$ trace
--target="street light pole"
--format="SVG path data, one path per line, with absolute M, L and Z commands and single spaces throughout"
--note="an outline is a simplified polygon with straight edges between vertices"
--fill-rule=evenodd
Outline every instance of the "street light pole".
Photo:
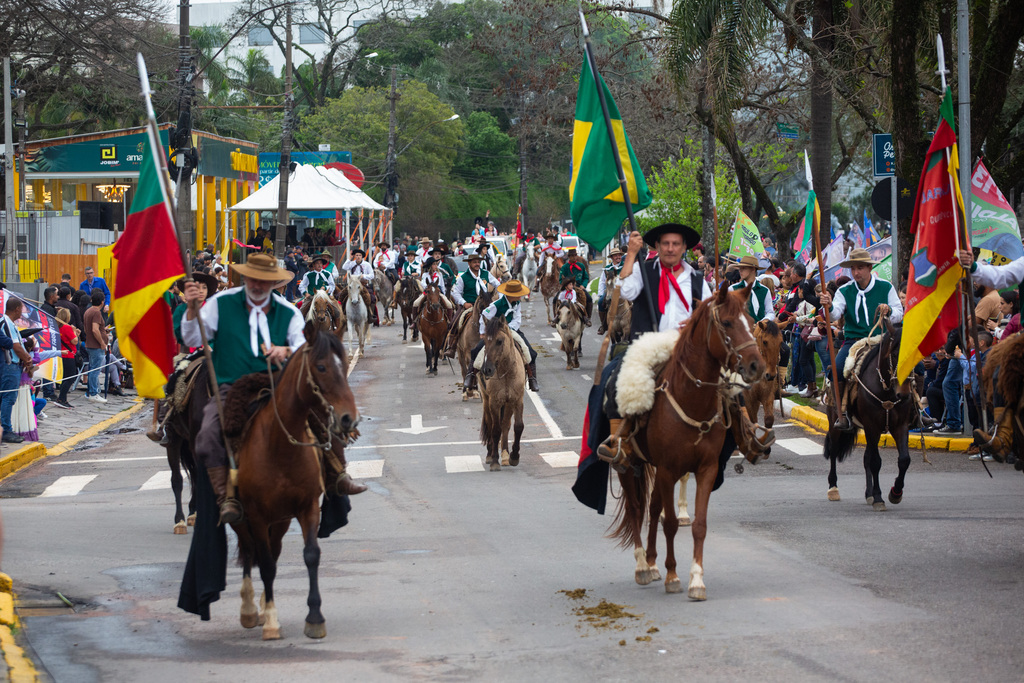
M 288 222 L 288 185 L 291 162 L 290 158 L 292 131 L 291 132 L 293 106 L 292 83 L 292 8 L 290 3 L 286 9 L 285 93 L 285 104 L 282 137 L 282 144 L 279 171 L 279 198 L 277 218 L 277 226 L 274 243 L 274 253 L 277 258 L 283 258 L 284 254 Z
M 393 65 L 391 69 L 391 84 L 389 98 L 390 103 L 388 147 L 386 161 L 386 171 L 384 205 L 392 211 L 392 220 L 395 214 L 397 200 L 396 195 L 397 184 L 396 153 L 396 136 L 397 132 L 396 109 L 396 103 L 399 96 L 397 92 L 397 66 Z
M 178 115 L 174 139 L 169 141 L 171 146 L 175 149 L 175 159 L 178 176 L 176 191 L 175 220 L 187 249 L 191 249 L 196 243 L 194 232 L 194 215 L 192 211 L 192 196 L 191 177 L 193 168 L 192 143 L 192 125 L 191 110 L 194 87 L 194 69 L 190 39 L 190 0 L 181 0 L 179 22 L 179 64 L 178 68 L 179 88 Z

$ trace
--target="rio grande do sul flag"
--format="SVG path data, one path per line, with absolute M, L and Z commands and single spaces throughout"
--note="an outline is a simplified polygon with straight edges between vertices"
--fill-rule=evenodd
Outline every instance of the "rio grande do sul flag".
M 945 343 L 948 333 L 958 326 L 957 286 L 964 274 L 958 260 L 963 202 L 957 180 L 958 160 L 951 90 L 947 86 L 941 106 L 939 124 L 930 145 L 921 175 L 911 228 L 916 238 L 910 258 L 907 294 L 898 366 L 898 379 L 902 383 L 921 359 Z
M 148 138 L 141 166 L 138 184 L 124 232 L 114 246 L 113 253 L 117 263 L 112 298 L 119 343 L 124 356 L 132 362 L 139 397 L 163 398 L 166 381 L 173 368 L 173 357 L 177 350 L 173 330 L 170 307 L 162 296 L 184 272 L 170 205 L 157 161 L 161 152 L 150 127 Z
M 578 236 L 600 250 L 617 234 L 627 214 L 615 162 L 615 153 L 620 157 L 633 210 L 638 211 L 650 206 L 652 198 L 641 169 L 624 129 L 622 120 L 611 94 L 600 75 L 595 78 L 585 57 L 581 73 L 575 115 L 572 152 L 572 174 L 569 189 L 571 216 Z M 602 89 L 609 112 L 617 147 L 613 154 L 598 94 L 598 86 Z

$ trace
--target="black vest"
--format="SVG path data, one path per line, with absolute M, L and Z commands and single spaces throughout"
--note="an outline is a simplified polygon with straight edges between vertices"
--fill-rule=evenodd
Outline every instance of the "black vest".
M 638 265 L 645 270 L 647 285 L 633 303 L 631 333 L 631 338 L 635 340 L 640 334 L 658 330 L 660 323 L 661 314 L 658 303 L 658 284 L 660 280 L 660 272 L 654 267 L 659 259 L 650 259 Z M 703 298 L 703 292 L 704 282 L 702 273 L 694 269 L 691 273 L 691 304 L 694 308 Z M 648 300 L 653 304 L 655 319 L 651 321 Z

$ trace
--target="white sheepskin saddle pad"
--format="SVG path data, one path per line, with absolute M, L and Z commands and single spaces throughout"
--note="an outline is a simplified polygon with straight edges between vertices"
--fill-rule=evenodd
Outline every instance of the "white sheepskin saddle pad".
M 858 375 L 862 367 L 864 360 L 871 348 L 878 345 L 882 339 L 882 335 L 865 338 L 857 341 L 851 348 L 846 360 L 843 370 L 844 374 L 844 378 L 849 379 Z
M 651 332 L 642 335 L 629 346 L 622 363 L 616 384 L 616 401 L 620 414 L 627 416 L 641 415 L 650 411 L 654 402 L 655 381 L 658 373 L 671 356 L 672 351 L 680 336 L 678 329 L 664 332 Z

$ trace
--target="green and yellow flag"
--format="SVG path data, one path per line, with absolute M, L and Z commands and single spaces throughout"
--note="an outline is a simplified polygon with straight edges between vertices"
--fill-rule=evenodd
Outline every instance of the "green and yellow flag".
M 601 87 L 608 107 L 617 147 L 614 152 L 621 159 L 630 199 L 634 212 L 650 206 L 652 198 L 634 152 L 625 133 L 620 114 L 605 83 L 598 73 L 596 82 L 587 59 L 583 59 L 575 116 L 572 156 L 572 173 L 569 191 L 571 214 L 578 236 L 600 250 L 617 235 L 627 215 L 612 148 L 606 127 L 597 89 Z
M 766 250 L 760 236 L 758 226 L 744 213 L 738 208 L 729 251 L 729 255 L 737 260 L 745 256 L 759 257 L 765 254 Z

